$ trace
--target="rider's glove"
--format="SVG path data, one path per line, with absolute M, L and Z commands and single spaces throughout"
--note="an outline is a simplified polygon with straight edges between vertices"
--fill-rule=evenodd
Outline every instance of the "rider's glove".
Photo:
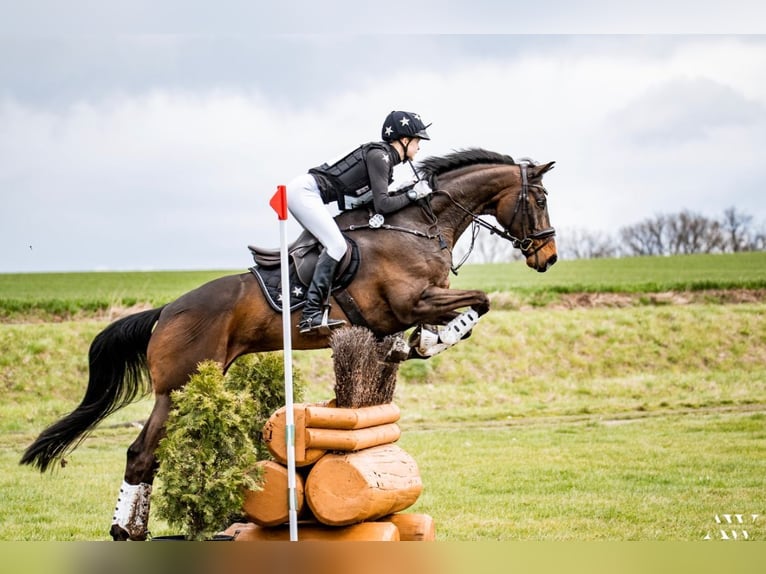
M 427 196 L 432 193 L 432 190 L 428 184 L 425 180 L 420 180 L 415 183 L 412 189 L 407 192 L 409 199 L 413 201 L 420 199 Z

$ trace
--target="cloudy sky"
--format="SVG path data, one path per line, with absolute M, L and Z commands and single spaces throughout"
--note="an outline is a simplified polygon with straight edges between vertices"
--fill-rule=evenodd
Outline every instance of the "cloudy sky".
M 683 2 L 630 17 L 609 17 L 607 2 L 581 1 L 576 13 L 563 2 L 425 2 L 421 10 L 388 11 L 372 19 L 346 9 L 343 24 L 327 15 L 328 7 L 345 3 L 308 3 L 297 15 L 270 7 L 271 29 L 254 3 L 215 3 L 217 10 L 185 9 L 182 25 L 174 18 L 183 2 L 132 2 L 106 16 L 100 2 L 83 2 L 85 13 L 62 9 L 63 3 L 31 1 L 4 6 L 0 35 L 0 272 L 171 269 L 241 269 L 250 265 L 247 243 L 278 247 L 280 227 L 268 202 L 277 185 L 356 145 L 379 138 L 381 121 L 392 108 L 416 111 L 432 124 L 420 158 L 473 146 L 558 164 L 546 177 L 554 226 L 608 232 L 657 214 L 689 209 L 715 218 L 731 205 L 766 224 L 766 37 L 753 28 L 765 15 L 740 10 L 737 1 L 713 9 L 704 2 Z M 239 4 L 241 18 L 223 20 L 220 7 Z M 299 231 L 291 221 L 290 236 Z

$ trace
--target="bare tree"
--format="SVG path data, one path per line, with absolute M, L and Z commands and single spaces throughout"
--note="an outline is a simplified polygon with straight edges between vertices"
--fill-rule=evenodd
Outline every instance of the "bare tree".
M 766 251 L 766 224 L 756 229 L 752 225 L 753 217 L 731 207 L 726 210 L 720 219 L 715 219 L 687 210 L 672 214 L 658 214 L 632 225 L 621 227 L 614 235 L 582 228 L 565 228 L 559 231 L 557 241 L 560 257 L 566 259 L 604 258 L 626 256 L 646 256 L 747 251 Z M 497 263 L 514 261 L 522 258 L 519 252 L 507 241 L 482 229 L 471 245 L 472 233 L 466 233 L 455 248 L 453 258 L 456 265 L 472 248 L 471 263 Z
M 699 214 L 685 210 L 677 214 L 667 217 L 667 225 L 665 230 L 667 237 L 667 254 L 688 254 L 721 252 L 724 248 L 724 241 L 720 223 Z
M 634 255 L 638 256 L 647 255 L 661 255 L 666 253 L 666 241 L 665 234 L 668 223 L 667 216 L 663 215 L 656 215 L 655 217 L 633 225 L 624 227 L 619 230 L 619 235 L 623 243 L 623 248 L 627 255 Z
M 725 239 L 727 249 L 733 252 L 748 251 L 754 248 L 753 242 L 754 236 L 750 231 L 750 227 L 753 217 L 739 212 L 732 206 L 724 211 L 723 217 L 721 221 L 722 233 Z
M 617 257 L 620 253 L 618 241 L 614 237 L 599 231 L 593 231 L 579 227 L 562 229 L 558 235 L 557 242 L 561 259 L 583 259 Z

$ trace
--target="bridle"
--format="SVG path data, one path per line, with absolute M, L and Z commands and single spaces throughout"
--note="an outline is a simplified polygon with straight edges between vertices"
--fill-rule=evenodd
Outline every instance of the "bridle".
M 543 185 L 529 183 L 527 171 L 529 165 L 528 161 L 519 163 L 521 180 L 521 189 L 518 196 L 511 219 L 506 227 L 500 228 L 484 220 L 478 215 L 465 207 L 453 198 L 448 192 L 441 190 L 435 190 L 434 193 L 444 194 L 457 207 L 471 217 L 475 229 L 474 240 L 479 226 L 487 229 L 491 233 L 511 242 L 514 248 L 519 249 L 526 258 L 534 255 L 555 237 L 555 229 L 550 227 L 535 232 L 529 230 L 533 226 L 532 214 L 528 206 L 529 189 L 534 188 L 540 190 L 547 196 L 547 191 Z M 511 235 L 510 231 L 517 217 L 521 217 L 522 238 Z M 463 263 L 473 248 L 473 240 L 471 247 L 463 260 L 457 267 Z M 535 248 L 534 245 L 536 241 L 541 241 Z

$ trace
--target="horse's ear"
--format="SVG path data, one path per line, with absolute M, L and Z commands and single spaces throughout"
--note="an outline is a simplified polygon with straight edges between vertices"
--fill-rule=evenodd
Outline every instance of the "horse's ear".
M 550 170 L 554 167 L 555 161 L 550 161 L 552 162 L 537 165 L 529 169 L 530 173 L 530 179 L 534 178 L 538 178 Z

